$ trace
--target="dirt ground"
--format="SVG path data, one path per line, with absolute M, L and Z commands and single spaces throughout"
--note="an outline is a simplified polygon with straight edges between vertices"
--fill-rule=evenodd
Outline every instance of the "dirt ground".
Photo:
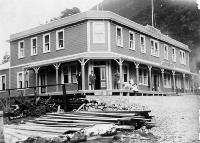
M 152 128 L 151 131 L 154 135 L 159 137 L 159 143 L 199 143 L 200 141 L 198 141 L 199 137 L 198 136 L 200 131 L 199 126 L 199 118 L 200 100 L 200 96 L 192 95 L 186 95 L 182 96 L 128 96 L 122 96 L 124 97 L 116 96 L 87 96 L 88 99 L 94 99 L 98 101 L 107 103 L 108 104 L 120 104 L 127 105 L 138 104 L 144 106 L 145 106 L 152 111 L 151 115 L 155 116 L 152 121 L 156 123 L 157 127 Z

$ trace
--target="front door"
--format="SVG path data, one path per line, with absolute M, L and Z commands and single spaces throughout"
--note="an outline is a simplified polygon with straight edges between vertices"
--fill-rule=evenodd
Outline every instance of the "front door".
M 106 68 L 104 67 L 94 67 L 94 73 L 96 77 L 95 84 L 95 88 L 96 90 L 101 89 L 106 89 Z
M 45 88 L 46 84 L 46 77 L 45 72 L 42 72 L 40 76 L 40 81 L 41 89 L 41 93 L 46 93 L 46 86 Z

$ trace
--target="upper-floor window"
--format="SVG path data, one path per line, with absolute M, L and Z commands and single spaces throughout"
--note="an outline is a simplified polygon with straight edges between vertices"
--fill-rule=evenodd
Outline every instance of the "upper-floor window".
M 43 35 L 43 53 L 51 52 L 50 51 L 50 34 L 47 34 Z
M 17 88 L 23 88 L 24 86 L 24 81 L 23 83 L 24 79 L 24 75 L 23 72 L 18 72 L 17 75 Z
M 23 58 L 24 56 L 24 41 L 19 41 L 18 44 L 18 58 Z
M 119 46 L 123 47 L 123 38 L 122 27 L 116 26 L 116 42 L 117 46 Z
M 140 45 L 141 51 L 142 53 L 146 53 L 146 47 L 145 40 L 145 36 L 144 35 L 140 35 Z
M 37 37 L 33 37 L 35 38 L 31 38 L 31 55 L 37 55 Z
M 184 51 L 180 50 L 180 62 L 181 64 L 185 64 L 186 66 L 186 56 Z
M 103 22 L 94 22 L 93 25 L 93 43 L 105 43 L 105 23 Z
M 158 57 L 159 55 L 159 45 L 158 41 L 152 39 L 150 40 L 151 42 L 151 55 L 156 56 Z
M 168 60 L 168 45 L 165 44 L 164 47 L 164 59 Z
M 176 62 L 176 50 L 173 46 L 172 48 L 172 61 L 175 62 Z
M 6 90 L 6 75 L 0 75 L 0 91 L 2 91 Z
M 129 48 L 135 50 L 135 37 L 134 32 L 130 31 L 129 32 Z
M 56 32 L 56 48 L 57 50 L 65 48 L 64 47 L 64 30 L 59 30 L 57 31 Z

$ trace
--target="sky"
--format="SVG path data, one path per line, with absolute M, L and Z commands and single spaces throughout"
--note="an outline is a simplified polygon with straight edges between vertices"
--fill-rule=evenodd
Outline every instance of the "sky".
M 0 0 L 0 60 L 2 59 L 3 55 L 10 52 L 9 46 L 9 42 L 6 41 L 9 40 L 9 36 L 12 34 L 35 27 L 41 24 L 44 24 L 52 18 L 60 16 L 60 12 L 66 9 L 67 8 L 78 7 L 82 12 L 88 10 L 98 3 L 103 1 L 101 0 Z
M 10 52 L 9 47 L 9 43 L 6 41 L 9 40 L 10 35 L 27 29 L 32 28 L 41 24 L 45 24 L 45 22 L 50 20 L 52 18 L 59 16 L 61 11 L 62 11 L 66 8 L 78 7 L 81 11 L 86 11 L 98 3 L 104 1 L 102 0 L 0 0 L 0 59 L 1 61 L 3 55 Z M 200 10 L 200 0 L 197 0 L 198 5 Z

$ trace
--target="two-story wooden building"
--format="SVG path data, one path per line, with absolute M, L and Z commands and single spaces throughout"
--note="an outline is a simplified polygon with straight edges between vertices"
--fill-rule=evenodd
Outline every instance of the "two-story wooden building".
M 114 89 L 114 75 L 118 70 L 120 74 L 119 88 L 123 90 L 123 85 L 131 79 L 139 86 L 139 90 L 171 92 L 179 89 L 185 92 L 190 92 L 192 85 L 191 79 L 192 75 L 189 66 L 189 58 L 190 50 L 187 45 L 177 41 L 162 33 L 157 29 L 149 25 L 143 26 L 114 13 L 107 11 L 88 11 L 57 20 L 10 36 L 10 52 L 11 58 L 9 72 L 9 82 L 6 87 L 11 88 L 18 88 L 56 84 L 67 84 L 67 90 L 75 89 L 71 85 L 77 82 L 76 76 L 79 71 L 82 73 L 82 91 L 90 90 L 89 83 L 89 75 L 93 70 L 96 76 L 95 90 L 110 90 Z M 57 87 L 47 87 L 39 88 L 39 93 L 44 93 L 59 92 L 61 88 Z

